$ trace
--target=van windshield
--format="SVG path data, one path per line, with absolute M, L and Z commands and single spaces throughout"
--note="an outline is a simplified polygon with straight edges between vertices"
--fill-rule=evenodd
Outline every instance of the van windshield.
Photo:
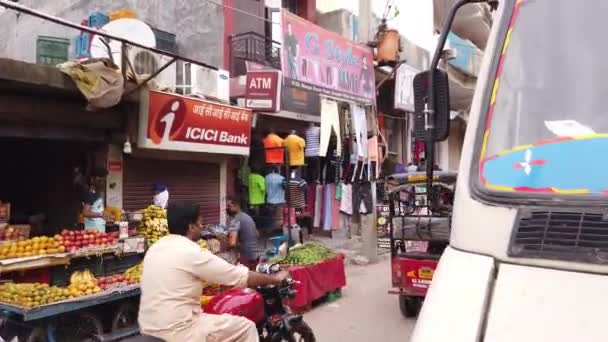
M 605 18 L 608 11 L 608 0 L 573 1 L 569 0 L 525 0 L 517 1 L 496 76 L 488 113 L 480 165 L 480 178 L 485 187 L 495 191 L 576 194 L 608 194 L 608 47 L 605 42 L 608 23 Z

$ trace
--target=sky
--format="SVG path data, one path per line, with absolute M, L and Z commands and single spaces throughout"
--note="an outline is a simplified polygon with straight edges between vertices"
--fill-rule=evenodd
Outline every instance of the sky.
M 394 6 L 397 5 L 400 14 L 394 19 L 388 21 L 389 27 L 397 29 L 400 33 L 415 44 L 429 51 L 434 51 L 436 39 L 433 34 L 433 0 L 368 0 L 371 1 L 373 12 L 380 18 L 383 14 L 388 3 Z M 317 9 L 321 12 L 327 12 L 339 9 L 346 9 L 357 15 L 359 11 L 359 1 L 347 0 L 322 0 L 317 2 Z M 392 17 L 392 13 L 388 17 Z

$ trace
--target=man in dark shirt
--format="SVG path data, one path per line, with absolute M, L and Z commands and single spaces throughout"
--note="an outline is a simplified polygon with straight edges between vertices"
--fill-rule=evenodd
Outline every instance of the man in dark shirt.
M 239 262 L 253 270 L 257 263 L 257 244 L 258 232 L 255 223 L 252 218 L 241 210 L 240 199 L 234 196 L 230 196 L 227 200 L 226 207 L 226 211 L 230 218 L 228 238 L 229 246 L 233 248 L 236 248 L 239 254 Z

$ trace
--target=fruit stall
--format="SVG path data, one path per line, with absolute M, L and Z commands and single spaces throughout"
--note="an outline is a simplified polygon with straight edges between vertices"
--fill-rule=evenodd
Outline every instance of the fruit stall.
M 151 206 L 134 215 L 136 222 L 130 224 L 134 229 L 105 233 L 80 230 L 64 230 L 52 237 L 42 236 L 30 238 L 16 227 L 8 227 L 0 237 L 10 236 L 11 240 L 0 241 L 0 329 L 0 337 L 7 341 L 17 337 L 26 341 L 53 341 L 84 340 L 95 335 L 107 336 L 112 340 L 137 331 L 137 318 L 143 258 L 146 248 L 168 233 L 166 211 L 160 208 Z M 322 245 L 313 243 L 305 243 L 291 248 L 286 257 L 277 256 L 270 262 L 279 263 L 289 270 L 298 282 L 295 288 L 299 294 L 288 304 L 295 310 L 303 310 L 313 302 L 345 286 L 344 258 Z M 217 233 L 207 239 L 199 241 L 200 247 L 222 256 L 225 244 L 225 236 Z M 213 298 L 229 288 L 213 284 L 204 284 L 200 302 L 203 307 Z
M 104 233 L 80 230 L 65 230 L 53 237 L 43 236 L 30 238 L 14 227 L 4 227 L 1 238 L 8 237 L 12 239 L 0 241 L 0 323 L 0 337 L 7 341 L 17 337 L 26 341 L 82 341 L 94 335 L 106 335 L 136 329 L 142 261 L 146 248 L 168 233 L 166 211 L 158 207 L 151 206 L 132 216 L 137 219 L 129 225 L 137 229 Z M 222 242 L 212 239 L 199 242 L 200 247 L 220 253 Z M 201 298 L 201 303 L 224 289 L 210 284 Z

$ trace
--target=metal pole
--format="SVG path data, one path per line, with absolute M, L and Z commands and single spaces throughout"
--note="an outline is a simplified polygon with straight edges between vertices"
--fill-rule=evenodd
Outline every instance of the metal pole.
M 366 215 L 359 215 L 360 219 L 360 230 L 362 238 L 362 254 L 372 263 L 377 261 L 377 240 L 376 217 L 376 184 L 375 180 L 370 181 L 371 185 L 372 207 L 371 212 Z M 359 40 L 363 42 L 367 42 L 371 40 L 370 34 L 371 28 L 371 19 L 372 11 L 371 0 L 359 0 L 359 17 L 360 21 L 359 32 Z M 372 111 L 366 111 L 366 115 L 377 115 Z

